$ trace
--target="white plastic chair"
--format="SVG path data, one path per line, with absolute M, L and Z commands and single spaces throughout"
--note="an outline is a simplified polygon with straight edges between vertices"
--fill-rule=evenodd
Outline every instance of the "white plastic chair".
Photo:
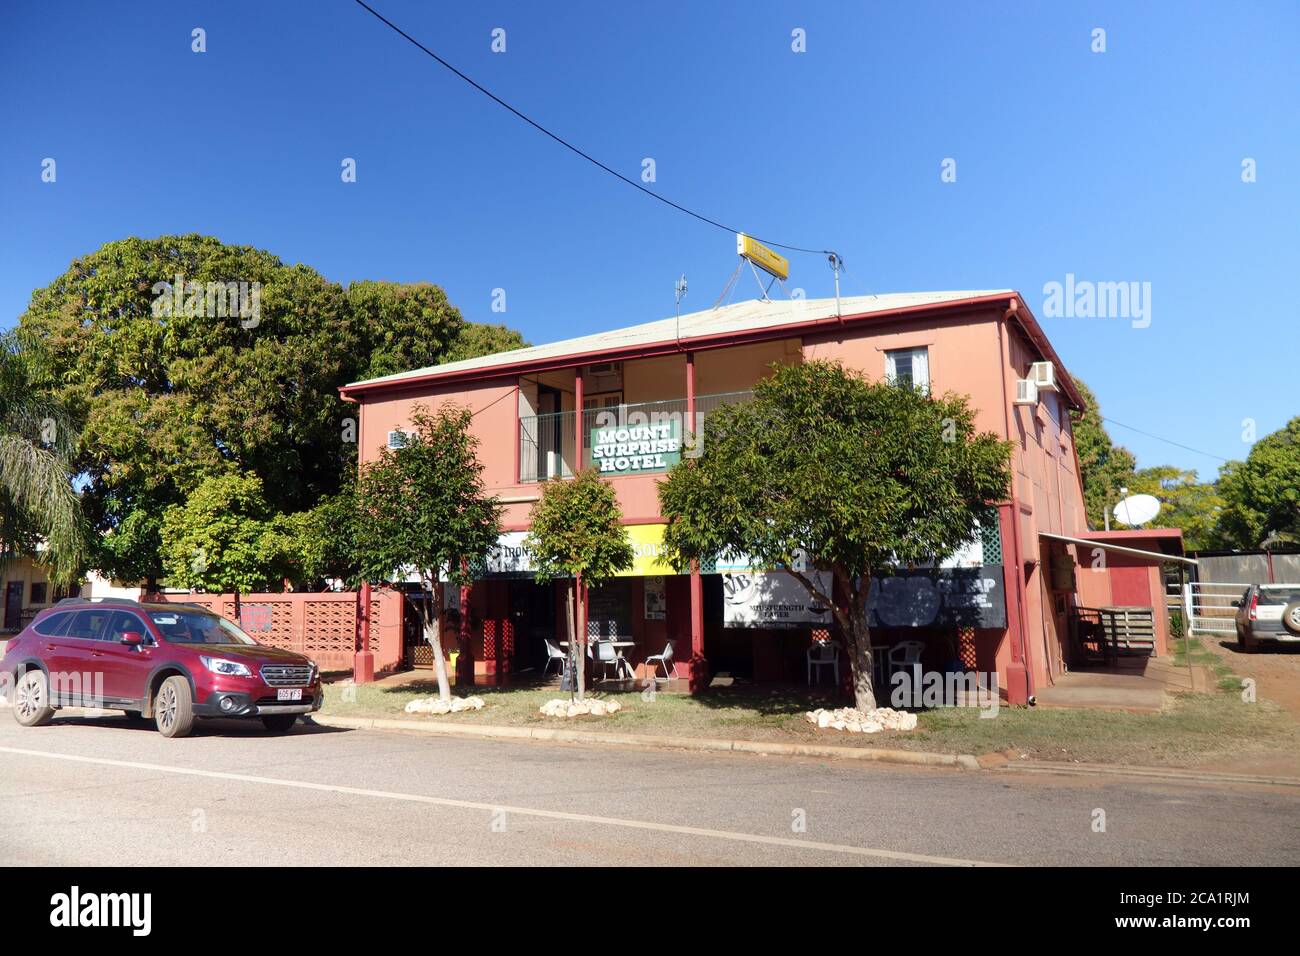
M 547 659 L 543 671 L 543 677 L 547 674 L 551 663 L 557 663 L 561 672 L 563 671 L 565 661 L 568 655 L 550 640 L 545 640 L 545 644 L 547 652 Z
M 673 680 L 674 668 L 673 664 L 674 652 L 673 644 L 670 640 L 661 654 L 648 656 L 645 660 L 646 667 L 653 673 L 655 667 L 662 667 L 664 672 L 663 680 L 668 681 Z M 655 675 L 654 680 L 659 681 L 659 677 Z
M 596 650 L 595 660 L 602 665 L 602 677 L 607 678 L 609 665 L 614 665 L 616 678 L 619 673 L 620 663 L 620 657 L 610 641 L 601 640 L 595 642 Z
M 814 669 L 824 666 L 831 666 L 834 676 L 835 686 L 839 687 L 838 648 L 834 643 L 829 641 L 817 641 L 809 647 L 806 654 L 809 686 L 814 684 Z M 819 679 L 820 671 L 816 672 Z
M 898 670 L 912 669 L 912 693 L 918 693 L 920 688 L 920 676 L 921 654 L 925 646 L 923 641 L 905 641 L 891 647 L 888 653 L 890 686 L 893 686 L 892 677 Z

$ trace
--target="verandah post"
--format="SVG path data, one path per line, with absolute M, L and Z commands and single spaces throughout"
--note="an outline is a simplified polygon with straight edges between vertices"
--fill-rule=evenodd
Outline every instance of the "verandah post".
M 690 575 L 690 618 L 691 652 L 688 668 L 690 694 L 699 694 L 707 690 L 709 682 L 708 664 L 704 654 L 703 635 L 703 608 L 702 581 L 698 561 L 692 561 Z M 694 353 L 689 350 L 686 354 L 686 422 L 694 429 L 696 422 L 695 370 Z

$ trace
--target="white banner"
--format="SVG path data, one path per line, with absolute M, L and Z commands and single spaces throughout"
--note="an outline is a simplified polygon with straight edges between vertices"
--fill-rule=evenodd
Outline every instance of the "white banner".
M 527 532 L 505 532 L 499 535 L 496 549 L 490 554 L 486 563 L 486 572 L 491 575 L 527 575 L 533 573 L 532 552 L 523 545 Z

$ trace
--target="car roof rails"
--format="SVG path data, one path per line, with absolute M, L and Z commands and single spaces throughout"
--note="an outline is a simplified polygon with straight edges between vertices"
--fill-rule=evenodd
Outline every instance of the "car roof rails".
M 89 598 L 75 597 L 67 597 L 59 600 L 54 606 L 81 605 L 93 605 L 103 603 L 116 603 L 139 604 L 137 600 L 130 598 L 108 597 Z

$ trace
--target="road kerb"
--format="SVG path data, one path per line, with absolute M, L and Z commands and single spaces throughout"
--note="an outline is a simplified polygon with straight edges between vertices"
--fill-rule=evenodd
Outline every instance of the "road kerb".
M 323 726 L 339 728 L 427 734 L 442 736 L 531 740 L 713 752 L 721 751 L 765 755 L 815 757 L 928 766 L 942 766 L 968 770 L 981 769 L 975 756 L 817 744 L 795 744 L 782 742 L 596 732 L 554 727 L 519 727 L 495 725 L 455 724 L 396 719 L 336 716 L 317 714 L 311 715 L 314 722 Z
M 1170 768 L 1104 764 L 1071 764 L 1046 761 L 1014 761 L 999 769 L 1004 772 L 1016 772 L 1104 776 L 1123 776 L 1157 780 L 1248 785 L 1277 786 L 1300 788 L 1300 778 L 1280 775 L 1258 775 L 1198 770 L 1194 768 Z

